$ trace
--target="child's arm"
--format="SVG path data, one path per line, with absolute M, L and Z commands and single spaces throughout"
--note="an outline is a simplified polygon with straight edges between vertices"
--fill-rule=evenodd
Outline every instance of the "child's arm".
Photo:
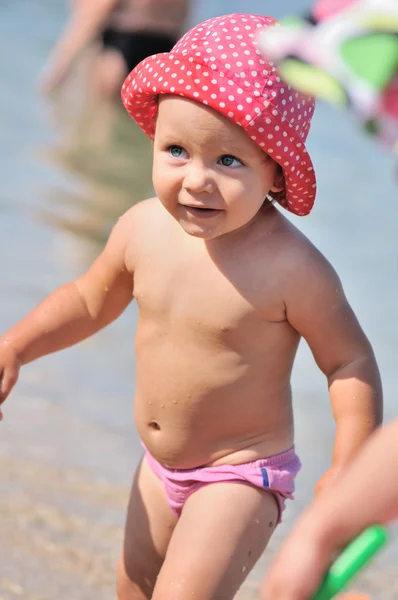
M 272 565 L 264 580 L 261 595 L 262 600 L 308 600 L 318 587 L 325 572 L 340 549 L 370 525 L 387 523 L 398 517 L 398 479 L 395 475 L 398 471 L 398 419 L 374 433 L 350 465 L 344 469 L 326 494 L 319 495 L 298 521 Z
M 62 83 L 67 76 L 75 59 L 78 55 L 95 36 L 102 26 L 106 23 L 111 11 L 116 4 L 118 0 L 78 0 L 73 3 L 72 14 L 64 30 L 51 52 L 44 69 L 44 73 L 42 79 L 42 86 L 48 92 L 52 91 Z
M 286 312 L 288 320 L 307 341 L 318 365 L 327 377 L 333 413 L 336 424 L 336 433 L 332 467 L 317 484 L 317 491 L 338 473 L 339 469 L 353 457 L 364 441 L 382 421 L 382 389 L 379 372 L 372 348 L 347 301 L 338 276 L 323 256 L 311 247 L 305 255 L 300 257 L 295 269 L 291 276 L 287 291 Z
M 125 259 L 126 250 L 132 227 L 132 208 L 116 224 L 103 251 L 86 273 L 75 281 L 66 284 L 57 289 L 46 298 L 31 312 L 4 334 L 0 339 L 0 404 L 4 401 L 18 378 L 19 367 L 37 358 L 75 344 L 97 332 L 118 317 L 131 301 L 133 292 L 133 275 L 126 270 Z

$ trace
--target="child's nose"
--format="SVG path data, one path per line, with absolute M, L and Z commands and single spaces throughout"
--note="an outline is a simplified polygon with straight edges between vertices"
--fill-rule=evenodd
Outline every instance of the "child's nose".
M 191 164 L 188 169 L 184 178 L 183 187 L 186 191 L 194 193 L 201 193 L 205 192 L 209 193 L 213 192 L 214 188 L 214 184 L 210 174 L 207 169 L 201 166 Z

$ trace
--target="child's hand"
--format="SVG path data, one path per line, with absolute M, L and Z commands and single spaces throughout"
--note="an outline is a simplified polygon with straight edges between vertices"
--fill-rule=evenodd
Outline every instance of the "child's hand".
M 21 364 L 16 352 L 7 341 L 0 341 L 0 422 L 3 418 L 1 407 L 17 381 Z

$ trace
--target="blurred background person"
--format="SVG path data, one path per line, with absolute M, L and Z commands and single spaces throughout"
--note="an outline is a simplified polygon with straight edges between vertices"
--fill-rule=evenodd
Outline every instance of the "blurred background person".
M 189 0 L 71 0 L 69 20 L 51 52 L 46 64 L 41 80 L 44 91 L 51 92 L 59 88 L 68 76 L 76 60 L 92 41 L 96 45 L 92 59 L 90 79 L 96 93 L 106 98 L 119 97 L 121 84 L 129 72 L 142 60 L 152 54 L 170 51 L 183 32 L 187 18 L 190 4 Z

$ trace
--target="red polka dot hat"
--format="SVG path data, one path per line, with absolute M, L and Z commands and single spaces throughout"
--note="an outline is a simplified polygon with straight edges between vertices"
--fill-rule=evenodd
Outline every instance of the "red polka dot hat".
M 150 56 L 137 65 L 125 80 L 122 89 L 122 100 L 127 111 L 147 135 L 153 139 L 159 94 L 179 95 L 205 104 L 243 128 L 253 141 L 282 167 L 285 181 L 285 189 L 276 195 L 278 202 L 290 212 L 303 216 L 309 213 L 314 203 L 316 190 L 316 180 L 311 159 L 304 145 L 309 129 L 314 109 L 314 98 L 297 93 L 281 79 L 275 66 L 263 56 L 257 45 L 257 34 L 265 27 L 276 23 L 271 17 L 246 14 L 230 14 L 210 19 L 194 27 L 181 38 L 170 52 Z

